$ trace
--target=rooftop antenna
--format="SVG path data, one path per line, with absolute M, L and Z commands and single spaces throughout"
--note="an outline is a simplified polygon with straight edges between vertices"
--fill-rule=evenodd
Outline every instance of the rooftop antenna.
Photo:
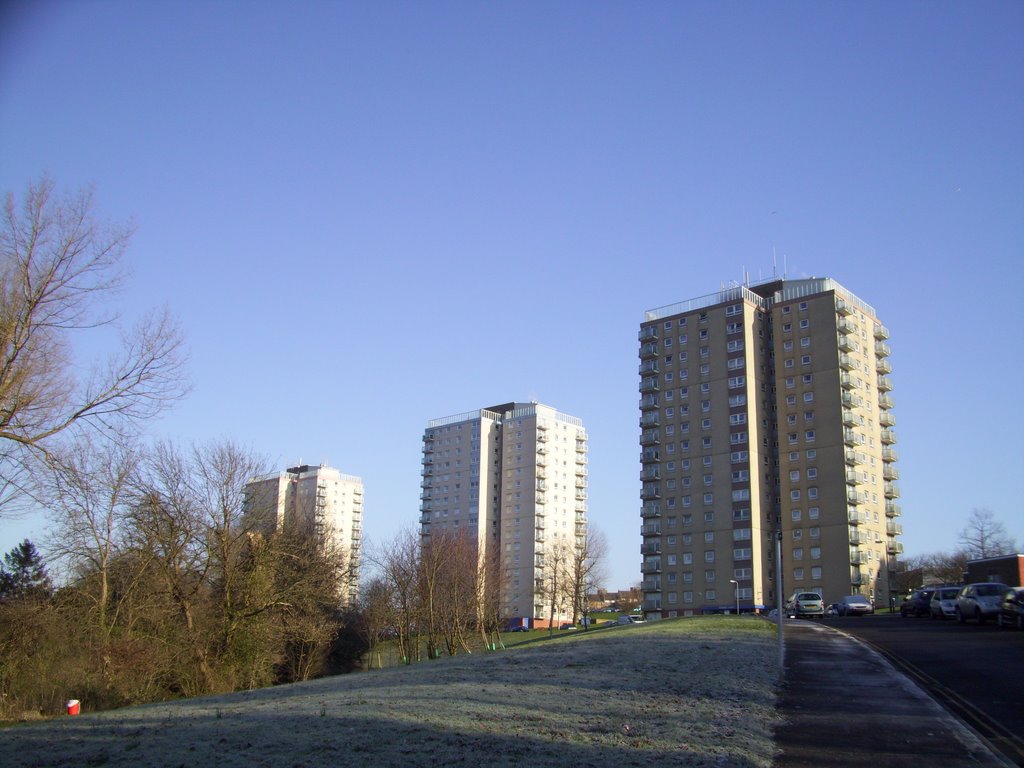
M 772 248 L 773 254 L 773 264 L 772 262 L 773 270 L 773 279 L 778 277 L 777 265 L 776 250 L 773 244 Z

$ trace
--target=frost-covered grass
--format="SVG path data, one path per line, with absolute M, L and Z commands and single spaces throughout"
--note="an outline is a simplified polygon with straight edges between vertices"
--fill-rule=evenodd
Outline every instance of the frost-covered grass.
M 601 765 L 770 766 L 775 752 L 771 734 L 777 722 L 774 625 L 752 617 L 708 617 L 658 622 L 595 633 L 577 633 L 492 653 L 476 654 L 250 692 L 123 709 L 6 729 L 0 733 L 0 766 L 246 766 L 393 765 L 552 766 Z

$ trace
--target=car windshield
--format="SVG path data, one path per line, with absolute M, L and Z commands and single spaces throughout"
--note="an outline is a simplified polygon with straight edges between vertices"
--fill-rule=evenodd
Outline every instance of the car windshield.
M 1006 590 L 1005 586 L 993 584 L 985 584 L 976 586 L 976 594 L 983 597 L 1002 596 Z
M 820 598 L 817 594 L 811 593 L 803 593 L 798 596 L 798 599 L 806 601 L 810 600 L 813 601 L 820 600 Z
M 938 600 L 952 600 L 956 599 L 959 590 L 955 588 L 953 589 L 941 590 L 937 595 Z
M 865 597 L 859 596 L 851 596 L 843 599 L 848 604 L 865 604 L 868 602 Z

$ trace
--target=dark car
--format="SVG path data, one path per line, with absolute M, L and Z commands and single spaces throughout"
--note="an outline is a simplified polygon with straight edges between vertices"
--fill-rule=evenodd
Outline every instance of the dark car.
M 929 616 L 931 608 L 931 598 L 935 591 L 934 589 L 920 589 L 913 592 L 900 606 L 900 615 L 904 618 L 908 616 L 918 617 Z
M 865 597 L 861 595 L 849 595 L 843 597 L 837 605 L 837 611 L 838 615 L 847 616 L 874 614 L 874 607 L 870 601 Z
M 1024 587 L 1016 587 L 1007 591 L 1003 597 L 997 616 L 997 622 L 999 626 L 1006 626 L 1024 629 Z

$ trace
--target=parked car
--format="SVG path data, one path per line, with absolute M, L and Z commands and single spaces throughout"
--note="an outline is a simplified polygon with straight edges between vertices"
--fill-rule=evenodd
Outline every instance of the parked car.
M 1006 591 L 1003 597 L 997 616 L 997 622 L 999 626 L 1009 626 L 1024 630 L 1024 587 L 1016 587 Z
M 933 619 L 938 619 L 955 618 L 957 599 L 960 589 L 959 587 L 940 587 L 935 590 L 931 598 L 929 609 L 929 616 Z
M 931 599 L 935 589 L 921 589 L 915 591 L 906 599 L 902 603 L 900 607 L 900 614 L 904 619 L 908 616 L 920 617 L 929 615 Z
M 810 592 L 796 592 L 791 597 L 786 604 L 787 615 L 793 618 L 800 618 L 815 617 L 822 618 L 824 615 L 824 605 L 822 597 L 816 593 Z
M 633 617 L 628 615 L 620 615 L 617 620 L 618 624 L 623 625 L 629 625 L 634 623 Z
M 843 597 L 837 604 L 837 611 L 839 615 L 846 616 L 874 614 L 874 606 L 867 598 L 861 595 L 849 595 Z
M 559 630 L 574 630 L 577 628 L 574 624 L 566 622 L 568 623 L 563 623 L 559 626 Z
M 984 582 L 966 585 L 961 589 L 957 599 L 956 614 L 958 622 L 963 623 L 969 619 L 976 620 L 980 625 L 990 618 L 994 618 L 998 615 L 1003 597 L 1009 589 L 1007 585 L 996 582 Z

